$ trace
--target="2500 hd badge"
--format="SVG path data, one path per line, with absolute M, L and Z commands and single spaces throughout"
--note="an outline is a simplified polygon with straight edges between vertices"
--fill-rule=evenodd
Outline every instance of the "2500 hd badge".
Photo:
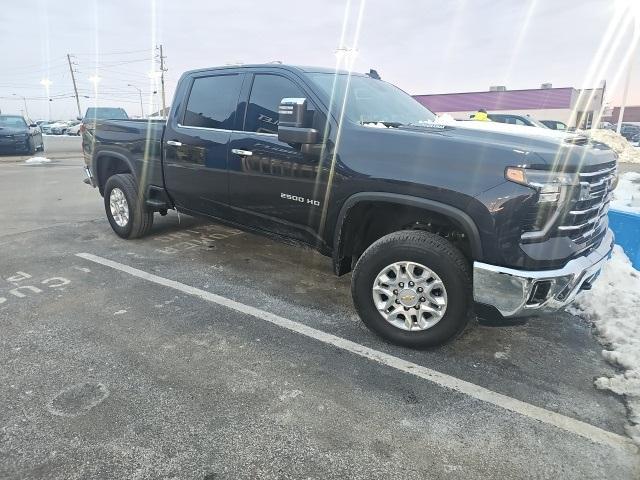
M 293 195 L 285 193 L 281 193 L 281 198 L 289 200 L 296 201 L 302 203 L 306 203 L 315 206 L 320 206 L 320 202 L 316 200 L 310 199 L 306 199 L 303 197 Z

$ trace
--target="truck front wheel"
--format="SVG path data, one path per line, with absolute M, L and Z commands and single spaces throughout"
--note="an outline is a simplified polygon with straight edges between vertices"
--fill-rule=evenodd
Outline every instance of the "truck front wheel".
M 116 234 L 123 238 L 128 239 L 142 237 L 148 233 L 153 223 L 153 213 L 146 210 L 143 202 L 138 193 L 138 187 L 132 174 L 117 174 L 108 178 L 104 190 L 104 202 L 106 214 L 110 224 Z
M 356 264 L 352 279 L 352 296 L 359 315 L 369 329 L 392 343 L 414 348 L 425 348 L 444 344 L 462 332 L 469 321 L 472 296 L 470 266 L 464 255 L 447 240 L 431 233 L 419 231 L 398 231 L 385 236 L 375 242 L 365 251 Z

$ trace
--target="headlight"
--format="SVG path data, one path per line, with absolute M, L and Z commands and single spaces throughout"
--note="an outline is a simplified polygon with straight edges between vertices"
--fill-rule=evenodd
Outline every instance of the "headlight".
M 578 180 L 577 175 L 569 173 L 548 171 L 544 170 L 530 169 L 519 167 L 507 167 L 505 170 L 505 179 L 528 186 L 536 190 L 539 194 L 539 203 L 557 202 L 563 197 L 563 187 L 577 186 Z

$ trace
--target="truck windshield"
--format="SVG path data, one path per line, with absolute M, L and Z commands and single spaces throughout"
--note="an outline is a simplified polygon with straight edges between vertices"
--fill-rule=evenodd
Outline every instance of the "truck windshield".
M 87 119 L 97 120 L 118 119 L 128 119 L 128 116 L 125 110 L 121 108 L 97 107 L 88 108 L 85 117 Z
M 371 123 L 382 123 L 396 125 L 431 123 L 435 118 L 435 114 L 419 103 L 408 94 L 396 87 L 386 82 L 368 77 L 352 75 L 350 81 L 348 74 L 316 73 L 310 73 L 310 77 L 317 87 L 323 91 L 329 99 L 334 91 L 333 104 L 338 111 L 343 103 L 347 86 L 348 90 L 345 111 L 346 118 L 352 121 L 364 124 Z

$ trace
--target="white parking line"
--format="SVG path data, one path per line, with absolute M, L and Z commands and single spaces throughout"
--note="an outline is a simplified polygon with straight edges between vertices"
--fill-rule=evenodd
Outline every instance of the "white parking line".
M 442 387 L 459 392 L 482 401 L 576 434 L 596 443 L 620 447 L 635 453 L 639 449 L 629 438 L 597 427 L 573 418 L 538 407 L 457 378 L 350 341 L 254 307 L 172 280 L 152 274 L 118 262 L 87 253 L 76 253 L 78 257 L 115 269 L 154 283 L 159 284 L 254 317 L 316 340 L 434 383 Z

